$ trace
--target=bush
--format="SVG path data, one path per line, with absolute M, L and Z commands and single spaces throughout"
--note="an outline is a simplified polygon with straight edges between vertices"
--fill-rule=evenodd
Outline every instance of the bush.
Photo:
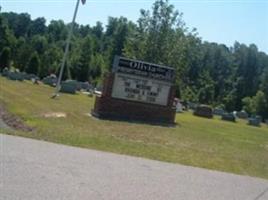
M 262 91 L 258 91 L 256 95 L 253 97 L 247 97 L 243 98 L 242 103 L 243 101 L 243 109 L 248 113 L 255 115 L 261 115 L 263 118 L 267 116 L 268 114 L 268 103 L 266 99 L 265 95 Z

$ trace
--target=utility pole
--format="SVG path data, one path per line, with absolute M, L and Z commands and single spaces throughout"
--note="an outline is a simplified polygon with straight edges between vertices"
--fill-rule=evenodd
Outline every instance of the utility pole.
M 59 92 L 61 87 L 61 81 L 64 69 L 64 68 L 66 61 L 69 50 L 70 41 L 72 36 L 74 24 L 75 24 L 75 21 L 77 14 L 80 1 L 80 0 L 77 0 L 77 1 L 73 17 L 71 24 L 71 25 L 66 42 L 65 50 L 64 55 L 63 57 L 61 66 L 59 76 L 58 78 L 56 87 L 55 92 L 51 98 L 55 98 L 55 97 L 59 96 Z M 82 4 L 85 4 L 86 0 L 81 0 L 82 2 Z

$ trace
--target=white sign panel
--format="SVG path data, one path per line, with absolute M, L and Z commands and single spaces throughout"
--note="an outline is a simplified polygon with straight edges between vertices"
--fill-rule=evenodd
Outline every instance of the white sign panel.
M 112 97 L 122 99 L 141 102 L 161 105 L 166 106 L 167 104 L 170 88 L 170 84 L 168 83 L 155 80 L 151 79 L 142 78 L 130 75 L 121 74 L 116 72 L 113 86 Z

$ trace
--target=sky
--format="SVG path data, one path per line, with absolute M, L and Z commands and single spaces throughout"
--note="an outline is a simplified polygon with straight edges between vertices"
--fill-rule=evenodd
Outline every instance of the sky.
M 170 3 L 174 5 L 176 9 L 183 13 L 183 18 L 188 28 L 197 28 L 199 35 L 204 41 L 215 42 L 232 46 L 235 41 L 248 45 L 253 43 L 257 45 L 259 51 L 265 51 L 268 55 L 268 0 L 182 0 L 170 0 Z M 80 24 L 87 24 L 94 25 L 98 20 L 106 26 L 108 16 L 117 17 L 123 16 L 135 22 L 136 22 L 140 15 L 140 9 L 151 9 L 154 0 L 87 0 L 85 5 L 80 4 L 76 22 Z M 0 0 L 1 12 L 14 12 L 19 13 L 26 12 L 30 14 L 32 18 L 43 17 L 47 19 L 48 24 L 50 20 L 57 19 L 61 19 L 67 22 L 71 22 L 76 0 Z

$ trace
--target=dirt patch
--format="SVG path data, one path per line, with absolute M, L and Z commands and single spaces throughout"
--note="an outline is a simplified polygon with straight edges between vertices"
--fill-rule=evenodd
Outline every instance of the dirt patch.
M 5 124 L 11 128 L 18 130 L 27 131 L 33 131 L 33 128 L 26 125 L 19 117 L 14 115 L 10 113 L 5 109 L 3 105 L 0 105 L 0 117 Z
M 48 118 L 65 118 L 66 117 L 66 113 L 60 112 L 49 112 L 51 113 L 46 113 L 42 115 L 43 117 Z

